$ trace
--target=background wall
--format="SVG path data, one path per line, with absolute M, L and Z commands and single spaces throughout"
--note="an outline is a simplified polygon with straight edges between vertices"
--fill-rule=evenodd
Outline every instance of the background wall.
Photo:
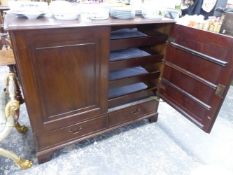
M 166 1 L 170 1 L 169 4 L 174 3 L 174 4 L 181 1 L 182 0 L 163 0 L 163 3 L 161 4 L 166 4 Z M 225 4 L 227 1 L 232 2 L 233 2 L 233 0 L 218 0 L 217 4 L 218 2 L 217 6 L 219 4 L 223 4 L 221 3 Z M 3 5 L 7 5 L 7 4 L 9 0 L 0 0 L 0 4 Z M 151 1 L 149 2 L 157 1 L 155 0 L 141 0 L 145 2 L 146 1 Z M 33 0 L 36 1 L 44 1 L 42 0 Z M 136 0 L 132 0 L 130 1 L 134 1 Z M 105 0 L 105 1 L 109 1 L 108 0 Z M 113 0 L 109 0 L 110 1 L 111 1 Z
M 0 4 L 3 5 L 7 5 L 7 1 L 9 0 L 0 0 Z

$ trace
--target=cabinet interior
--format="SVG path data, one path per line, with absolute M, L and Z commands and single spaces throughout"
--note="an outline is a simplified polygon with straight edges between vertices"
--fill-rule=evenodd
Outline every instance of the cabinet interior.
M 157 94 L 159 79 L 163 68 L 162 65 L 166 46 L 166 42 L 168 38 L 170 32 L 171 26 L 167 24 L 160 25 L 152 24 L 142 25 L 123 26 L 111 27 L 110 45 L 109 64 L 109 79 L 108 83 L 109 87 L 108 96 L 109 108 L 110 108 L 138 100 L 151 96 L 155 96 Z

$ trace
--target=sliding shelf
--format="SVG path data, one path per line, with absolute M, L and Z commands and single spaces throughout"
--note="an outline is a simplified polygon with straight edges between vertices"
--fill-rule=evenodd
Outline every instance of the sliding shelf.
M 147 70 L 140 66 L 137 67 L 129 68 L 110 72 L 109 77 L 109 87 L 112 88 L 122 86 L 129 84 L 132 84 L 140 82 L 150 82 L 155 80 L 159 78 L 160 72 L 158 71 L 153 72 L 149 73 Z
M 155 96 L 157 89 L 157 84 L 160 74 L 157 64 L 162 62 L 163 56 L 162 54 L 158 54 L 156 49 L 154 49 L 154 46 L 165 43 L 168 38 L 166 34 L 163 34 L 153 30 L 149 32 L 150 36 L 140 31 L 136 28 L 122 28 L 113 32 L 112 30 L 110 44 L 109 71 L 109 94 L 108 98 L 109 108 L 114 107 L 146 98 L 148 97 Z
M 132 29 L 122 29 L 115 31 L 112 32 L 111 35 L 110 47 L 111 51 L 136 47 L 150 46 L 152 45 L 161 44 L 165 43 L 168 38 L 168 36 L 164 34 L 157 32 L 151 36 L 143 33 L 134 28 Z
M 142 57 L 151 56 L 151 54 L 143 50 L 136 48 L 128 48 L 130 49 L 125 49 L 114 51 L 113 50 L 110 54 L 110 59 L 108 60 L 112 61 L 115 61 L 126 60 L 136 57 Z
M 143 50 L 136 48 L 129 48 L 131 49 L 126 49 L 115 51 L 113 51 L 110 53 L 109 66 L 110 71 L 126 68 L 139 66 L 144 65 L 150 65 L 156 63 L 162 62 L 163 56 L 159 54 L 155 53 L 152 53 L 152 54 Z
M 110 108 L 125 104 L 131 102 L 139 100 L 153 96 L 155 96 L 155 95 L 157 88 L 158 87 L 148 88 L 148 86 L 146 84 L 142 83 L 136 83 L 134 84 L 133 84 L 117 88 L 113 88 L 113 89 L 109 91 L 109 97 L 108 102 L 109 106 L 108 107 Z
M 122 86 L 129 84 L 132 84 L 140 82 L 144 82 L 156 84 L 156 79 L 157 81 L 160 75 L 160 72 L 154 72 L 152 73 L 139 75 L 134 77 L 130 77 L 122 79 L 115 80 L 113 81 L 109 81 L 109 88 L 112 88 Z
M 131 77 L 139 75 L 148 74 L 148 71 L 142 67 L 140 66 L 136 67 L 129 68 L 123 69 L 122 69 L 110 72 L 109 79 L 111 81 L 119 79 Z
M 128 85 L 115 88 L 109 89 L 109 93 L 108 97 L 109 99 L 114 98 L 128 94 L 143 90 L 143 89 L 147 89 L 148 87 L 147 85 L 141 82 L 139 83 L 137 83 Z
M 111 32 L 111 40 L 119 39 L 128 38 L 143 37 L 147 37 L 147 34 L 144 33 L 137 30 L 139 29 L 135 28 L 122 28 L 124 29 L 119 29 Z

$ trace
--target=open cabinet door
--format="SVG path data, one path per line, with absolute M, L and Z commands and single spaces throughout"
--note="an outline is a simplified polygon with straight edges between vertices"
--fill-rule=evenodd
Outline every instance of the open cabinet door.
M 168 44 L 165 56 L 163 71 L 161 78 L 160 86 L 158 95 L 177 110 L 205 131 L 210 132 L 213 125 L 229 88 L 233 75 L 233 37 L 216 34 L 179 25 L 175 25 L 170 38 Z

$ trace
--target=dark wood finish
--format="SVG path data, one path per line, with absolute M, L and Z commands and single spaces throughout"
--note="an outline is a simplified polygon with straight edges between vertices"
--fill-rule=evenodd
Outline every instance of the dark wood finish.
M 162 98 L 182 113 L 188 118 L 193 121 L 206 132 L 210 132 L 221 106 L 232 79 L 233 75 L 233 38 L 226 36 L 203 31 L 190 28 L 178 25 L 176 25 L 173 31 L 167 51 L 161 85 L 160 88 L 159 93 Z
M 135 101 L 150 97 L 151 96 L 153 96 L 157 93 L 155 93 L 157 89 L 158 88 L 149 88 L 151 89 L 147 89 L 135 92 L 134 93 L 130 93 L 126 95 L 113 98 L 112 98 L 108 100 L 108 104 L 109 108 L 115 107 L 121 105 Z
M 43 163 L 44 163 L 48 161 L 52 158 L 53 152 L 54 151 L 48 150 L 46 151 L 41 151 L 36 153 L 36 156 L 39 164 L 40 162 L 40 164 Z
M 155 115 L 155 114 L 157 110 L 158 103 L 156 100 L 146 99 L 147 100 L 142 100 L 134 103 L 133 105 L 132 103 L 129 105 L 122 105 L 124 106 L 114 108 L 109 110 L 109 120 L 108 120 L 110 128 L 112 126 L 113 126 L 117 125 L 140 118 L 147 115 L 149 116 Z
M 171 38 L 174 39 L 177 44 L 184 46 L 188 48 L 199 52 L 209 56 L 224 61 L 228 61 L 231 48 L 225 46 L 231 46 L 232 41 L 232 37 L 224 35 L 208 32 L 179 25 L 175 25 L 173 34 L 171 34 Z
M 110 46 L 111 50 L 112 51 L 121 49 L 125 49 L 135 47 L 140 47 L 153 45 L 165 43 L 168 37 L 167 35 L 161 34 L 160 35 L 154 36 L 141 37 L 135 38 L 131 38 L 117 39 L 111 40 Z
M 162 61 L 163 56 L 161 55 L 150 55 L 152 56 L 139 57 L 135 58 L 131 58 L 126 61 L 127 60 L 110 61 L 109 66 L 110 71 L 113 71 L 114 70 L 126 68 L 139 66 L 139 65 L 143 66 L 144 65 L 148 65 L 158 63 Z
M 39 143 L 42 148 L 47 147 L 45 146 L 52 145 L 50 146 L 61 144 L 65 142 L 79 138 L 81 138 L 87 135 L 103 130 L 108 128 L 108 124 L 107 115 L 104 115 L 106 116 L 96 118 L 89 120 L 81 122 L 75 123 L 70 124 L 72 125 L 57 128 L 49 131 L 45 130 L 40 132 Z
M 193 78 L 198 80 L 201 81 L 207 85 L 211 87 L 214 87 L 217 82 L 218 77 L 221 71 L 222 67 L 216 64 L 214 64 L 210 62 L 203 59 L 200 59 L 196 56 L 189 54 L 178 49 L 172 48 L 169 46 L 168 45 L 167 50 L 166 64 L 173 63 L 175 62 L 176 63 L 172 65 L 176 65 L 176 67 L 172 66 L 176 69 L 178 69 L 182 72 L 187 74 L 188 75 L 193 77 Z M 176 60 L 171 60 L 174 59 L 174 55 L 176 56 Z M 189 70 L 188 72 L 185 70 Z M 186 58 L 188 57 L 189 59 Z
M 109 74 L 109 81 L 114 81 L 127 78 L 139 76 L 149 74 L 149 72 L 141 66 L 138 66 L 136 67 L 124 69 L 120 69 L 115 71 L 111 71 Z
M 144 82 L 144 83 L 148 82 L 152 82 L 156 80 L 158 80 L 159 76 L 160 76 L 160 72 L 159 71 L 155 72 L 146 74 L 137 75 L 137 76 L 128 77 L 121 79 L 120 79 L 109 81 L 109 88 L 113 88 L 115 87 L 122 86 L 130 84 L 132 84 L 140 82 Z
M 193 55 L 197 56 L 197 58 L 201 58 L 210 62 L 212 62 L 218 65 L 222 66 L 226 66 L 227 64 L 227 62 L 226 61 L 222 61 L 222 60 L 208 55 L 195 50 L 189 48 L 182 45 L 178 44 L 174 42 L 169 42 L 169 46 L 170 45 L 175 48 L 179 48 L 178 49 Z
M 22 95 L 20 86 L 20 82 L 17 69 L 15 64 L 13 65 L 8 65 L 9 69 L 9 71 L 15 73 L 16 77 L 15 79 L 16 93 L 16 99 L 20 102 L 18 103 L 22 104 L 24 103 L 24 99 Z
M 22 30 L 10 31 L 12 41 L 17 64 L 22 82 L 27 106 L 34 134 L 37 141 L 37 155 L 39 163 L 46 161 L 51 157 L 53 151 L 70 143 L 91 137 L 117 127 L 109 125 L 109 116 L 111 112 L 107 110 L 113 106 L 125 105 L 125 111 L 129 110 L 130 120 L 121 119 L 125 122 L 119 122 L 118 125 L 121 126 L 139 120 L 146 118 L 155 119 L 152 117 L 157 116 L 157 102 L 154 100 L 139 101 L 155 95 L 156 87 L 153 87 L 109 100 L 107 100 L 108 86 L 108 61 L 110 48 L 110 27 L 83 27 L 75 28 L 71 28 L 26 30 L 26 32 Z M 153 81 L 157 79 L 160 73 L 157 69 L 146 75 L 139 75 L 122 77 L 121 80 L 113 80 L 120 86 L 136 82 Z M 162 57 L 159 53 L 154 55 L 146 57 L 130 59 L 129 63 L 124 63 L 126 64 L 142 66 L 146 64 L 161 62 Z M 129 106 L 135 106 L 135 102 L 140 103 L 136 105 L 139 112 L 131 111 Z M 153 43 L 149 43 L 154 45 L 156 40 L 161 39 L 154 36 Z M 115 111 L 116 118 L 119 112 Z M 150 60 L 148 63 L 142 59 Z M 110 118 L 115 117 L 112 113 Z M 162 42 L 166 42 L 164 38 Z
M 110 99 L 115 98 L 137 92 L 147 89 L 148 87 L 145 83 L 141 82 L 138 83 L 130 84 L 129 85 L 121 86 L 114 88 L 109 89 L 109 91 L 108 98 Z
M 149 118 L 148 117 L 148 121 L 151 123 L 153 123 L 157 122 L 158 118 L 158 113 L 156 113 L 156 114 Z
M 132 120 L 128 120 L 127 122 L 123 122 L 118 125 L 112 126 L 110 127 L 108 124 L 108 128 L 101 130 L 96 131 L 88 134 L 89 135 L 84 135 L 75 139 L 71 139 L 67 141 L 67 140 L 62 143 L 55 145 L 48 149 L 38 151 L 37 154 L 38 161 L 39 163 L 43 163 L 50 160 L 52 156 L 54 150 L 64 147 L 66 145 L 68 145 L 74 143 L 78 141 L 84 140 L 88 138 L 94 137 L 101 134 L 105 133 L 112 130 L 129 124 L 145 119 L 153 120 L 153 122 L 157 121 L 158 112 L 157 114 L 157 112 L 154 114 L 150 114 L 144 115 L 142 113 L 141 117 L 136 117 Z M 155 103 L 155 108 L 157 105 L 157 100 L 153 98 L 149 98 L 136 102 L 136 103 L 146 107 L 147 108 L 144 103 L 148 103 L 151 102 Z M 135 102 L 134 103 L 128 104 L 124 107 L 128 108 L 127 107 L 135 105 Z M 118 110 L 115 108 L 111 108 L 110 107 L 109 112 Z M 150 109 L 154 111 L 157 110 L 155 109 L 157 108 Z M 125 106 L 121 106 L 119 110 L 121 109 Z M 94 118 L 93 122 L 95 120 Z
M 212 108 L 209 105 L 209 101 L 213 93 L 215 93 L 216 88 L 212 87 L 211 87 L 207 84 L 201 81 L 197 81 L 199 80 L 195 77 L 189 76 L 190 75 L 186 72 L 184 73 L 178 69 L 173 68 L 173 65 L 170 63 L 166 63 L 166 65 L 164 69 L 164 72 L 166 72 L 163 77 L 164 80 L 169 80 L 170 83 L 174 84 L 190 94 L 190 96 L 197 98 L 203 106 L 208 109 Z M 185 85 L 183 82 L 183 81 L 187 82 Z
M 38 145 L 38 152 L 49 148 L 60 141 L 55 135 L 48 137 L 52 130 L 70 126 L 74 123 L 81 122 L 101 115 L 107 113 L 107 88 L 108 70 L 106 65 L 108 64 L 109 28 L 104 27 L 97 28 L 63 29 L 55 30 L 33 30 L 25 32 L 23 31 L 18 31 L 15 33 L 10 32 L 16 57 L 16 60 L 19 71 L 29 115 L 32 116 L 30 119 L 34 134 L 36 136 Z M 63 137 L 63 143 L 70 138 Z M 39 157 L 43 157 L 42 152 Z
M 150 20 L 139 18 L 132 20 L 116 20 L 112 19 L 100 21 L 63 21 L 62 26 L 59 20 L 45 18 L 33 20 L 16 19 L 8 15 L 6 24 L 11 36 L 16 62 L 21 80 L 31 124 L 37 144 L 37 155 L 39 163 L 47 161 L 55 150 L 75 142 L 83 140 L 139 120 L 148 119 L 150 123 L 157 121 L 157 114 L 158 101 L 156 95 L 157 93 L 175 108 L 208 132 L 212 126 L 225 95 L 233 72 L 232 53 L 233 38 L 176 25 L 166 50 L 165 44 L 173 21 L 169 20 Z M 111 51 L 125 48 L 138 47 L 144 50 L 150 50 L 148 56 L 136 57 L 114 61 L 110 59 Z M 111 40 L 110 33 L 114 29 L 129 27 L 133 28 L 137 27 L 141 32 L 145 32 L 149 36 L 132 38 Z M 119 76 L 115 79 L 108 80 L 110 72 L 131 67 L 141 66 L 146 69 L 145 74 Z M 116 88 L 130 87 L 139 83 L 143 89 L 127 89 L 126 93 L 121 94 L 113 92 Z M 162 61 L 166 52 L 166 60 Z M 164 74 L 159 79 L 160 73 Z

